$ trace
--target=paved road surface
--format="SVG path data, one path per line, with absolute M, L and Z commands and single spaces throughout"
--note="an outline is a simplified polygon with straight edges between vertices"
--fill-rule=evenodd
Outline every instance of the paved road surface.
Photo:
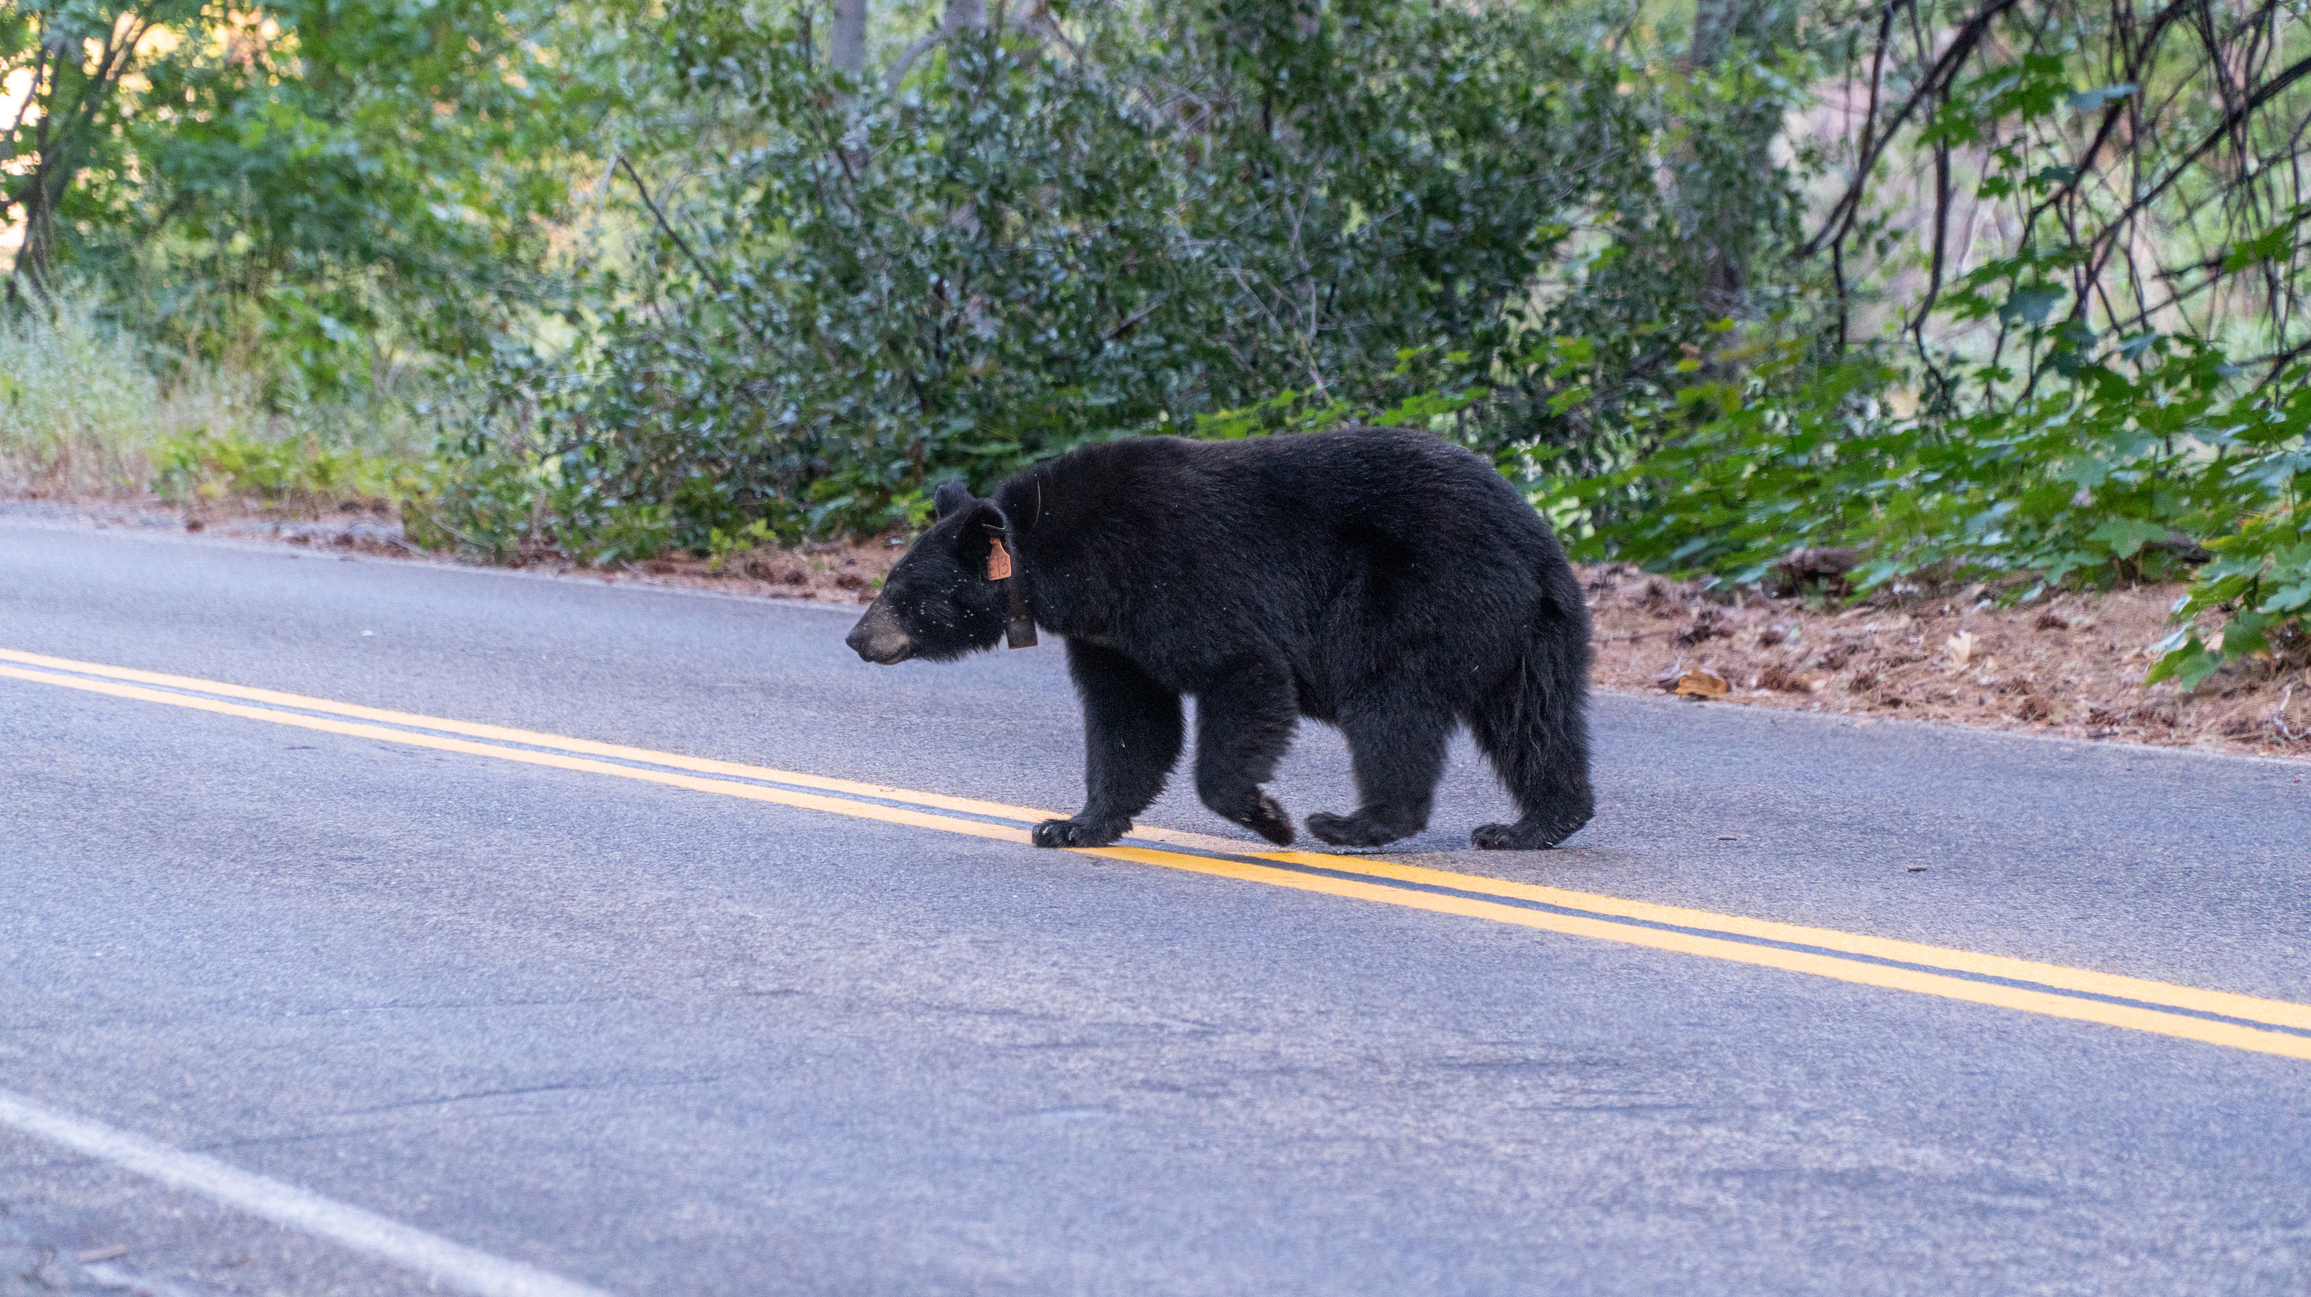
M 1564 851 L 1514 856 L 1454 850 L 1505 805 L 1461 746 L 1430 833 L 1384 861 L 1480 877 L 1398 892 L 1380 860 L 1277 862 L 1177 789 L 1148 817 L 1184 855 L 1123 859 L 1027 849 L 994 812 L 889 810 L 920 794 L 1072 810 L 1079 787 L 1077 721 L 1056 648 L 878 670 L 848 654 L 839 611 L 247 546 L 1 523 L 0 726 L 0 1292 L 400 1294 L 436 1290 L 647 1293 L 2276 1293 L 2311 1288 L 2311 1015 L 2311 818 L 2305 766 L 1606 696 L 1595 708 L 1600 814 Z M 536 742 L 383 736 L 351 706 L 633 746 L 663 758 L 539 756 Z M 1275 789 L 1294 814 L 1350 807 L 1337 737 L 1309 726 Z M 665 774 L 693 757 L 910 791 L 816 808 L 790 784 Z M 267 1182 L 329 1219 L 288 1226 L 133 1151 Z M 22 655 L 305 695 L 321 709 L 139 685 Z M 2173 984 L 2139 993 L 2044 992 L 2000 957 Z M 498 1278 L 361 1243 L 346 1218 L 500 1269 Z M 1911 972 L 1885 940 L 1971 951 L 1977 973 Z M 1744 948 L 1743 919 L 1831 930 Z

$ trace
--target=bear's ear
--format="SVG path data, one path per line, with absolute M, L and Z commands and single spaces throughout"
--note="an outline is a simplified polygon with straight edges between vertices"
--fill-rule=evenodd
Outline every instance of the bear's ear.
M 962 524 L 955 538 L 956 561 L 967 571 L 986 576 L 990 569 L 989 561 L 996 545 L 1005 532 L 1005 520 L 1001 511 L 991 500 L 973 499 L 961 507 Z
M 938 487 L 934 495 L 935 517 L 943 520 L 973 499 L 966 485 L 959 480 L 948 482 Z

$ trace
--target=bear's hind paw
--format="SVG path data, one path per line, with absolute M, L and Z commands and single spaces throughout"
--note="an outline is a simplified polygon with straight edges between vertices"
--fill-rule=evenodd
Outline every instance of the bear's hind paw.
M 1360 813 L 1351 817 L 1328 813 L 1316 813 L 1307 817 L 1306 826 L 1314 836 L 1331 845 L 1347 847 L 1375 847 L 1397 840 L 1407 835 L 1387 827 L 1371 816 Z
M 1554 848 L 1586 824 L 1591 816 L 1583 814 L 1553 825 L 1537 825 L 1525 820 L 1515 824 L 1487 824 L 1479 827 L 1471 833 L 1472 846 L 1481 850 L 1538 850 Z
M 1031 839 L 1035 846 L 1047 848 L 1074 848 L 1101 847 L 1113 844 L 1130 828 L 1129 822 L 1087 820 L 1079 818 L 1046 820 L 1032 830 Z

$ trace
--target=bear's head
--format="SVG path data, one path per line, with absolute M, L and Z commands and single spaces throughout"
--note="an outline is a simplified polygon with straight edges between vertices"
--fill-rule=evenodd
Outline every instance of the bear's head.
M 1005 529 L 1002 514 L 990 500 L 974 498 L 961 482 L 949 482 L 935 493 L 936 521 L 888 574 L 881 593 L 845 640 L 866 661 L 889 665 L 913 658 L 946 661 L 995 646 L 1003 637 L 1008 614 L 1003 584 L 988 577 L 990 553 Z

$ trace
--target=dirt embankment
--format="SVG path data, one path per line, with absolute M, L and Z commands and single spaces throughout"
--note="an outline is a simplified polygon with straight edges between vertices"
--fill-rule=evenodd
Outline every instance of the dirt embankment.
M 2057 594 L 2020 607 L 2001 608 L 1978 587 L 1954 594 L 1844 609 L 1793 599 L 1751 597 L 1724 601 L 1624 566 L 1605 565 L 1583 571 L 1592 611 L 1598 686 L 1635 691 L 1658 689 L 1744 705 L 1988 726 L 2084 738 L 2205 747 L 2274 756 L 2311 756 L 2311 662 L 2268 660 L 2231 665 L 2191 691 L 2140 683 L 2157 656 L 2149 647 L 2173 631 L 2167 615 L 2184 587 L 2168 584 Z
M 2285 658 L 2230 665 L 2192 691 L 2141 684 L 2181 586 L 2149 585 L 2099 592 L 2064 592 L 2021 607 L 2001 608 L 1980 589 L 1844 609 L 1820 600 L 1714 595 L 1619 564 L 1581 568 L 1593 619 L 1595 685 L 1609 690 L 1678 692 L 1702 705 L 1740 705 L 1987 726 L 2084 738 L 2188 746 L 2271 756 L 2311 757 L 2311 662 Z M 521 555 L 512 566 L 590 578 L 853 605 L 870 602 L 904 549 L 887 538 L 733 553 L 720 568 L 690 557 L 585 567 L 551 555 Z M 72 505 L 42 502 L 1 507 L 78 525 L 189 529 L 220 537 L 271 540 L 353 555 L 434 558 L 408 545 L 391 510 L 361 504 L 306 519 L 212 509 L 195 518 L 151 504 Z

